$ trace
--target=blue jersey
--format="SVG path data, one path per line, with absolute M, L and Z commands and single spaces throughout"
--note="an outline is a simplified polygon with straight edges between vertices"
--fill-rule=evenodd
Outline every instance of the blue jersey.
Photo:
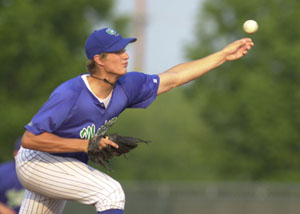
M 17 176 L 15 168 L 15 161 L 10 161 L 0 165 L 0 202 L 12 208 L 17 212 L 18 212 L 24 195 L 24 189 L 20 183 Z
M 113 123 L 120 113 L 127 108 L 146 108 L 156 99 L 159 83 L 159 79 L 158 75 L 149 75 L 137 72 L 128 72 L 127 74 L 119 78 L 114 88 L 110 102 L 106 109 L 87 87 L 80 75 L 63 83 L 54 90 L 47 101 L 29 123 L 24 127 L 29 131 L 36 135 L 46 132 L 52 133 L 61 137 L 88 139 L 94 136 L 96 132 L 105 131 L 106 125 Z M 83 152 L 75 153 L 55 153 L 54 155 L 69 157 L 73 157 L 81 161 L 86 163 L 88 160 L 87 154 Z

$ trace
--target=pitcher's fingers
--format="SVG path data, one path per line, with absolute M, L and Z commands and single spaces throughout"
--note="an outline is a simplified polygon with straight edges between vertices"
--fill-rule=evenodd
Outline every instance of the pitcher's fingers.
M 102 142 L 103 140 L 103 147 L 107 147 L 109 145 L 115 148 L 119 148 L 118 144 L 117 144 L 114 142 L 108 139 L 110 138 L 106 137 L 101 140 Z

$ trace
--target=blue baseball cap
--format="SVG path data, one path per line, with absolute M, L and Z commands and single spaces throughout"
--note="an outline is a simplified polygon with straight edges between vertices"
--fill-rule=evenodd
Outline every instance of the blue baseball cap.
M 105 53 L 117 52 L 121 50 L 126 47 L 129 43 L 135 42 L 138 39 L 134 38 L 123 38 L 116 30 L 109 28 L 102 28 L 104 29 L 97 30 L 92 33 L 88 38 L 86 41 L 85 45 L 85 49 L 86 55 L 88 59 L 93 59 L 94 56 L 98 54 Z

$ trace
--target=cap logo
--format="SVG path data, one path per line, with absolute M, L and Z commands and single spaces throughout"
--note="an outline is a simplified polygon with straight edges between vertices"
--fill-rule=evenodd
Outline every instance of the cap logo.
M 118 36 L 119 34 L 116 30 L 109 28 L 105 30 L 107 31 L 106 32 L 110 35 Z

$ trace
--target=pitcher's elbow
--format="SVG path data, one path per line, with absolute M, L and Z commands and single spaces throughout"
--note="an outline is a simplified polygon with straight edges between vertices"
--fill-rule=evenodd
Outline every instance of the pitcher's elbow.
M 31 148 L 32 136 L 34 136 L 34 134 L 30 133 L 32 132 L 26 131 L 23 136 L 22 139 L 22 147 L 25 148 L 29 149 Z

